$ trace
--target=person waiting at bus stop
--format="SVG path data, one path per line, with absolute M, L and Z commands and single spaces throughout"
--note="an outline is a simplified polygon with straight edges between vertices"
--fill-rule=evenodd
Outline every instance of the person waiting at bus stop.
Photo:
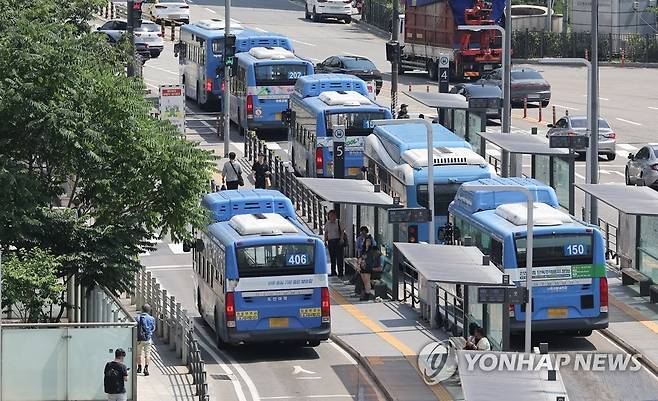
M 360 299 L 361 301 L 373 299 L 371 283 L 371 277 L 373 274 L 381 272 L 381 253 L 374 244 L 372 237 L 369 234 L 364 243 L 361 259 L 362 257 L 361 270 L 361 277 L 364 287 L 363 293 Z
M 327 216 L 327 220 L 325 224 L 324 239 L 329 252 L 331 267 L 331 275 L 336 276 L 344 276 L 344 256 L 343 249 L 345 245 L 346 235 L 337 218 L 336 212 L 334 210 L 330 210 Z
M 255 188 L 266 189 L 270 186 L 270 177 L 271 173 L 269 165 L 265 161 L 265 157 L 262 153 L 258 155 L 257 161 L 253 164 L 252 169 L 255 181 Z
M 464 348 L 468 350 L 474 350 L 489 351 L 491 350 L 491 346 L 489 341 L 485 335 L 483 327 L 478 326 L 474 328 L 473 333 L 472 341 L 467 341 Z

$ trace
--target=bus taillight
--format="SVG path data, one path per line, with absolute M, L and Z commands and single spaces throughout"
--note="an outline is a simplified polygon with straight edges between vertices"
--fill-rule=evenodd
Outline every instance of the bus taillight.
M 225 299 L 225 308 L 226 326 L 232 328 L 236 327 L 236 318 L 235 305 L 234 292 L 227 292 Z
M 326 286 L 321 289 L 321 311 L 322 323 L 330 323 L 330 297 L 329 290 Z
M 508 304 L 509 312 L 509 317 L 514 318 L 515 316 L 515 305 L 510 304 L 509 306 Z
M 418 230 L 418 226 L 416 225 L 412 225 L 408 226 L 408 243 L 417 243 L 418 241 Z
M 315 155 L 316 175 L 316 176 L 320 176 L 323 175 L 323 148 L 321 147 L 317 147 L 316 150 Z
M 607 313 L 608 311 L 608 284 L 607 279 L 608 278 L 604 277 L 599 278 L 600 301 L 600 312 L 603 313 Z
M 213 85 L 212 79 L 207 79 L 206 84 L 206 92 L 212 92 L 212 83 Z
M 253 95 L 247 95 L 246 105 L 247 111 L 247 118 L 253 118 Z

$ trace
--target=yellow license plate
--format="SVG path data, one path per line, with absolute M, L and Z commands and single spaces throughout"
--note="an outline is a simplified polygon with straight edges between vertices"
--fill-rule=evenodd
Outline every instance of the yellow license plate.
M 348 168 L 348 175 L 353 176 L 353 175 L 357 175 L 361 173 L 361 169 L 357 167 L 351 167 L 353 168 Z
M 288 326 L 288 318 L 269 318 L 269 324 L 270 328 L 287 328 Z
M 319 308 L 300 308 L 300 317 L 305 318 L 320 317 L 321 315 L 321 309 Z
M 258 311 L 238 311 L 237 313 L 236 311 L 236 316 L 237 320 L 258 320 Z
M 279 122 L 282 118 L 282 114 L 280 113 L 275 113 L 275 120 L 279 120 Z
M 568 314 L 568 312 L 567 308 L 549 308 L 548 311 L 548 317 L 551 318 L 566 318 Z

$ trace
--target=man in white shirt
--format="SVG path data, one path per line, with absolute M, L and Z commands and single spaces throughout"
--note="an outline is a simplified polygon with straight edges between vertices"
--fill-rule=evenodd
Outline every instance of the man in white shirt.
M 233 152 L 229 152 L 229 160 L 225 162 L 222 170 L 222 176 L 227 189 L 238 189 L 240 185 L 240 182 L 242 171 L 240 164 L 235 162 L 236 154 Z

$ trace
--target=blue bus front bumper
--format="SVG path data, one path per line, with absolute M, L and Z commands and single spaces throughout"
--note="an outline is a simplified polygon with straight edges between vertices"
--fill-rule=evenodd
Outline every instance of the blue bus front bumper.
M 242 343 L 256 343 L 286 341 L 323 341 L 329 338 L 331 329 L 329 324 L 322 324 L 319 328 L 299 329 L 256 330 L 242 331 L 236 331 L 233 329 L 228 329 L 228 343 L 236 345 Z
M 567 332 L 591 330 L 598 330 L 607 328 L 609 323 L 608 313 L 601 313 L 598 317 L 584 318 L 561 319 L 547 320 L 532 320 L 532 332 Z M 512 334 L 525 332 L 525 322 L 510 318 L 510 330 Z

